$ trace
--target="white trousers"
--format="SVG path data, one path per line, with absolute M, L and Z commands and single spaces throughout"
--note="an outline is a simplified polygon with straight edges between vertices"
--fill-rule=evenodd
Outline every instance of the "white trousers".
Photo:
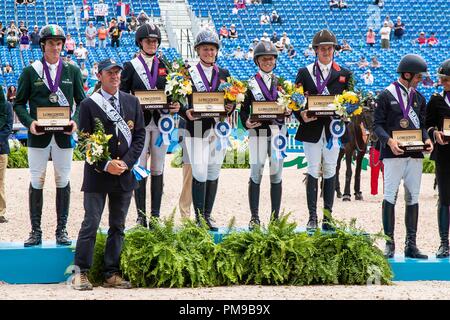
M 55 183 L 57 188 L 65 188 L 69 182 L 73 153 L 73 148 L 65 148 L 63 149 L 58 146 L 53 135 L 51 141 L 47 147 L 43 148 L 28 148 L 28 161 L 29 163 L 31 184 L 34 189 L 43 189 L 44 186 L 48 159 L 49 161 L 50 154 L 53 162 L 55 174 Z
M 267 157 L 269 157 L 270 175 L 270 179 L 271 183 L 279 184 L 282 180 L 282 172 L 284 160 L 272 157 L 271 137 L 263 136 L 251 136 L 249 139 L 249 157 L 251 172 L 251 177 L 252 181 L 256 184 L 260 184 L 262 179 L 265 164 Z
M 220 172 L 226 153 L 226 147 L 219 151 L 216 148 L 217 139 L 214 133 L 212 131 L 206 138 L 190 137 L 184 137 L 186 149 L 192 168 L 192 174 L 195 179 L 200 182 L 213 181 L 218 179 Z
M 338 143 L 333 143 L 331 150 L 327 148 L 327 142 L 324 128 L 321 136 L 317 143 L 313 143 L 303 142 L 303 147 L 305 155 L 308 165 L 307 170 L 308 174 L 315 178 L 319 178 L 321 165 L 322 163 L 323 177 L 325 179 L 331 178 L 335 175 L 336 171 L 337 160 L 339 155 L 340 147 Z
M 392 204 L 396 204 L 398 190 L 402 179 L 404 180 L 405 198 L 405 202 L 407 206 L 413 205 L 418 203 L 422 173 L 422 159 L 406 158 L 389 158 L 387 159 L 383 159 L 384 169 L 384 199 Z
M 141 154 L 139 158 L 139 165 L 144 167 L 148 170 L 148 160 L 150 157 L 150 165 L 151 175 L 154 176 L 163 174 L 165 161 L 165 157 L 167 150 L 169 146 L 163 144 L 159 147 L 155 145 L 158 138 L 159 138 L 160 134 L 158 127 L 152 119 L 150 123 L 146 126 L 146 132 L 144 146 Z

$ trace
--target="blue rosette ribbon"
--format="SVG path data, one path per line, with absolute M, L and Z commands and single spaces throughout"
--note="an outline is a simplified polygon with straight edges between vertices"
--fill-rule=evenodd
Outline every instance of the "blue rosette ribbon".
M 231 125 L 227 122 L 217 122 L 214 127 L 214 131 L 216 136 L 218 139 L 216 145 L 216 149 L 217 151 L 221 151 L 225 148 L 232 144 L 230 144 L 229 138 L 231 134 L 232 128 L 231 130 Z
M 277 160 L 281 160 L 288 156 L 286 154 L 285 152 L 287 147 L 287 140 L 286 136 L 280 133 L 277 134 L 272 136 L 271 142 L 272 150 L 272 157 Z
M 345 134 L 346 128 L 344 121 L 337 119 L 333 120 L 332 120 L 330 124 L 330 128 L 331 136 L 327 143 L 327 149 L 331 150 L 334 146 L 339 146 L 339 148 L 342 144 L 340 138 Z
M 158 122 L 158 128 L 160 132 L 160 135 L 157 140 L 155 144 L 156 146 L 160 147 L 164 144 L 165 145 L 170 145 L 171 141 L 171 134 L 175 128 L 175 124 L 174 119 L 170 116 L 161 116 L 161 117 Z

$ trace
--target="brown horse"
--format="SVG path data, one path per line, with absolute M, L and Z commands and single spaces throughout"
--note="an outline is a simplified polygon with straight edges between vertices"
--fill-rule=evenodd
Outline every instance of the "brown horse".
M 374 105 L 371 103 L 367 103 L 368 106 L 364 106 L 361 115 L 355 116 L 353 117 L 347 126 L 348 141 L 340 151 L 338 158 L 336 170 L 336 194 L 337 198 L 343 198 L 343 201 L 351 201 L 350 187 L 352 175 L 352 160 L 354 159 L 356 163 L 354 190 L 355 200 L 363 200 L 362 193 L 360 187 L 362 164 L 363 159 L 367 151 L 368 142 L 371 135 L 373 120 Z M 339 179 L 339 173 L 342 159 L 345 157 L 346 165 L 346 177 L 345 181 L 344 194 L 341 193 Z

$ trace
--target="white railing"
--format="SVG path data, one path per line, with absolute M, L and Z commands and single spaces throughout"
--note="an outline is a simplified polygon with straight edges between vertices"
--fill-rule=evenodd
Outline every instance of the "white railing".
M 166 11 L 164 17 L 164 24 L 166 28 L 166 32 L 168 37 L 168 42 L 169 40 L 170 47 L 176 48 L 179 52 L 180 50 L 180 49 L 176 33 L 175 32 L 172 24 L 170 21 L 169 14 L 168 16 L 168 11 Z

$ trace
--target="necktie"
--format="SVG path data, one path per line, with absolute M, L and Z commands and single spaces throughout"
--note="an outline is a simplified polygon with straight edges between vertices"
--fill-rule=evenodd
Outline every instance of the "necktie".
M 323 74 L 324 79 L 327 78 L 328 74 L 328 67 L 325 66 L 322 71 L 322 76 Z
M 112 95 L 109 99 L 109 101 L 111 105 L 112 106 L 113 106 L 116 111 L 120 114 L 120 108 L 116 103 L 116 98 L 113 96 Z

